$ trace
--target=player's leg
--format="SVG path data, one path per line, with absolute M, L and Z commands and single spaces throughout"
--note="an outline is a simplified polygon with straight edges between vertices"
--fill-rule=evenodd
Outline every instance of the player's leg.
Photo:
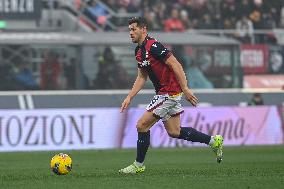
M 180 127 L 180 115 L 173 115 L 175 116 L 171 116 L 168 120 L 166 120 L 163 122 L 167 131 L 169 135 L 170 136 L 176 138 L 183 139 L 188 141 L 204 143 L 208 145 L 212 137 L 204 133 L 200 132 L 195 129 L 191 127 Z
M 146 111 L 138 121 L 136 126 L 137 128 L 138 135 L 137 146 L 137 151 L 136 162 L 143 164 L 148 148 L 150 144 L 150 128 L 160 119 L 157 117 L 151 112 Z
M 163 121 L 163 123 L 167 132 L 170 137 L 177 138 L 180 136 L 181 129 L 180 124 L 181 126 L 180 119 L 180 115 L 176 115 L 171 117 L 165 121 Z
M 137 146 L 137 153 L 135 162 L 132 164 L 123 169 L 119 170 L 120 173 L 129 174 L 139 173 L 144 172 L 145 169 L 144 162 L 147 151 L 150 144 L 150 128 L 160 119 L 156 116 L 154 116 L 152 112 L 150 112 L 146 111 L 138 121 L 136 126 L 137 128 L 138 135 Z
M 204 133 L 200 132 L 195 129 L 191 127 L 180 127 L 180 115 L 176 115 L 172 116 L 168 119 L 164 121 L 163 122 L 166 130 L 170 137 L 182 139 L 189 141 L 203 143 L 209 145 L 212 149 L 216 156 L 217 161 L 219 164 L 222 160 L 223 154 L 222 148 L 223 150 L 223 137 L 220 135 L 210 136 Z

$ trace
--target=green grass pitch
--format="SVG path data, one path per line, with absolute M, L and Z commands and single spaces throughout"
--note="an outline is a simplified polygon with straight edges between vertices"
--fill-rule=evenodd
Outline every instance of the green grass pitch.
M 125 189 L 141 188 L 146 189 L 150 188 L 157 189 L 162 188 L 179 189 L 188 188 L 192 189 L 199 188 L 201 189 L 228 188 L 232 189 L 237 188 L 243 189 L 254 188 L 258 189 L 263 188 L 284 188 L 284 146 L 257 146 L 253 147 L 225 147 L 224 154 L 224 160 L 221 164 L 217 164 L 213 154 L 209 148 L 186 148 L 164 149 L 149 149 L 146 161 L 146 171 L 138 175 L 118 175 L 118 169 L 128 165 L 134 161 L 136 151 L 134 149 L 126 150 L 108 150 L 68 151 L 61 151 L 68 154 L 72 157 L 73 163 L 73 169 L 70 174 L 63 176 L 58 176 L 52 173 L 49 168 L 49 163 L 51 158 L 56 152 L 34 152 L 0 153 L 0 176 L 1 180 L 0 185 L 1 189 L 15 188 L 19 189 L 26 188 L 78 188 L 83 189 L 87 188 L 106 189 L 108 188 Z

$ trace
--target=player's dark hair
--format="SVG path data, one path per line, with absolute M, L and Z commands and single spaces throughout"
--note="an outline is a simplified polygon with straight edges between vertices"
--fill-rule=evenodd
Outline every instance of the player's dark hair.
M 134 23 L 137 23 L 137 26 L 141 28 L 146 27 L 147 29 L 147 22 L 145 18 L 141 17 L 134 17 L 130 19 L 129 18 L 128 24 L 130 25 Z

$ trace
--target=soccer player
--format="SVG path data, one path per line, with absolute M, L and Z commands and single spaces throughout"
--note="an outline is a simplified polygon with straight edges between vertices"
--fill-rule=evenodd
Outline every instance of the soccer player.
M 170 51 L 159 42 L 153 38 L 149 37 L 147 33 L 147 25 L 145 19 L 142 17 L 135 17 L 129 20 L 129 24 L 130 36 L 133 43 L 137 43 L 138 45 L 135 50 L 135 54 L 138 65 L 138 74 L 131 90 L 122 103 L 120 111 L 123 112 L 129 105 L 134 96 L 142 89 L 148 77 L 149 77 L 153 84 L 156 92 L 156 94 L 147 107 L 145 112 L 138 121 L 136 126 L 138 134 L 137 147 L 137 154 L 135 162 L 125 168 L 119 170 L 119 173 L 130 174 L 141 173 L 145 171 L 144 161 L 150 142 L 150 129 L 155 123 L 161 119 L 169 136 L 175 138 L 196 142 L 204 143 L 210 146 L 215 154 L 218 163 L 222 162 L 222 157 L 223 137 L 220 135 L 210 136 L 200 132 L 193 128 L 180 126 L 180 114 L 184 111 L 180 103 L 183 93 L 186 99 L 194 106 L 196 106 L 198 102 L 197 98 L 189 88 L 185 74 L 181 65 Z

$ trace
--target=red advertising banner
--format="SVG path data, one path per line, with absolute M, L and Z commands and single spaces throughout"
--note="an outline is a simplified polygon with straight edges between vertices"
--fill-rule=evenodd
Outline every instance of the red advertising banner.
M 241 48 L 241 58 L 240 56 L 241 65 L 243 68 L 245 74 L 263 73 L 267 73 L 268 67 L 268 46 L 266 45 L 242 45 Z
M 284 89 L 284 75 L 245 75 L 243 79 L 243 87 L 246 88 L 271 88 Z

